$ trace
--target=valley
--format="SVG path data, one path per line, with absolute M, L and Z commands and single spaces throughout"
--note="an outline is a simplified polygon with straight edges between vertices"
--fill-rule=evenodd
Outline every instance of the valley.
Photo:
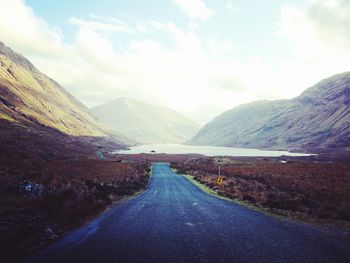
M 0 0 L 0 263 L 278 263 L 350 263 L 350 3 L 345 0 L 298 0 L 262 1 L 228 0 L 221 1 L 201 0 L 140 1 L 80 0 L 70 1 Z
M 323 254 L 318 256 L 328 262 L 345 262 L 350 257 L 346 248 L 349 238 L 349 170 L 349 74 L 345 73 L 326 79 L 293 100 L 255 102 L 232 109 L 200 128 L 198 124 L 183 114 L 171 109 L 124 97 L 90 108 L 86 107 L 55 81 L 41 72 L 27 59 L 4 44 L 0 43 L 0 226 L 0 254 L 3 262 L 18 262 L 24 259 L 39 262 L 35 255 L 42 252 L 48 257 L 41 262 L 74 262 L 83 258 L 87 262 L 94 262 L 103 254 L 106 262 L 113 262 L 113 256 L 120 257 L 126 262 L 146 257 L 152 262 L 160 259 L 170 262 L 184 247 L 180 242 L 184 237 L 191 252 L 182 254 L 181 259 L 215 259 L 218 253 L 224 255 L 223 260 L 232 260 L 232 255 L 239 255 L 243 261 L 254 262 L 258 258 L 264 258 L 267 263 L 271 257 L 281 258 L 280 250 L 291 254 L 290 261 L 294 262 L 298 255 L 287 247 L 287 243 L 301 244 L 316 237 L 321 239 Z M 268 247 L 260 247 L 261 237 L 267 234 L 259 229 L 260 223 L 276 231 L 267 240 Z M 320 251 L 317 243 L 310 243 L 301 253 L 306 258 L 311 258 Z M 241 246 L 233 247 L 227 246 L 236 234 L 244 239 Z M 214 237 L 220 232 L 228 233 L 212 239 L 205 230 L 211 227 L 214 219 L 224 224 L 215 223 L 211 233 Z M 83 239 L 70 254 L 65 251 L 77 237 Z M 141 246 L 145 241 L 154 244 L 161 252 L 153 253 L 148 246 Z M 291 231 L 284 229 L 295 229 L 298 233 L 307 232 L 306 238 L 287 234 Z M 170 248 L 169 240 L 176 244 L 175 250 L 168 253 L 164 248 Z M 218 187 L 217 180 L 219 165 L 223 183 Z M 140 253 L 128 258 L 130 249 L 139 249 Z M 116 251 L 104 237 L 108 237 L 118 246 Z M 195 185 L 205 188 L 214 197 L 200 191 Z M 281 235 L 286 243 L 275 243 Z M 172 227 L 187 235 L 178 236 Z M 270 245 L 279 247 L 269 254 Z M 130 221 L 134 226 L 126 226 L 122 222 Z M 324 235 L 324 231 L 332 232 L 332 237 Z M 187 241 L 196 236 L 196 243 Z M 120 235 L 110 235 L 112 229 Z M 241 224 L 240 230 L 231 226 Z M 254 244 L 254 250 L 250 250 L 250 244 Z M 170 168 L 181 174 L 177 176 Z M 218 243 L 225 247 L 224 253 Z M 296 220 L 309 223 L 304 225 Z

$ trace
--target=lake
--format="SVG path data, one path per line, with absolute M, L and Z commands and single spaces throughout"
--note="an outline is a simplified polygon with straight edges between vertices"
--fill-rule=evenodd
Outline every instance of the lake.
M 225 156 L 248 157 L 276 157 L 285 155 L 286 156 L 308 156 L 311 154 L 299 153 L 293 153 L 286 151 L 274 151 L 264 150 L 245 148 L 221 147 L 213 146 L 196 146 L 176 144 L 154 144 L 150 145 L 141 145 L 129 148 L 131 150 L 118 150 L 113 153 L 127 154 L 151 153 L 151 151 L 155 151 L 155 153 L 176 154 L 202 154 L 208 156 Z

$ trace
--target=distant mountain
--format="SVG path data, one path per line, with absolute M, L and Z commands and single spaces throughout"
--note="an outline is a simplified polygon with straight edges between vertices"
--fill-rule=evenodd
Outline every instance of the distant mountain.
M 188 143 L 195 145 L 213 145 L 224 146 L 281 149 L 315 151 L 350 150 L 350 72 L 333 76 L 322 81 L 308 89 L 299 96 L 290 100 L 266 101 L 259 101 L 239 106 L 228 111 L 215 118 L 201 129 Z
M 196 123 L 180 113 L 165 107 L 160 107 L 127 98 L 120 98 L 92 108 L 91 109 L 95 117 L 107 124 L 114 129 L 141 143 L 149 144 L 154 143 L 181 143 L 186 141 L 189 139 L 198 131 L 199 127 Z
M 35 150 L 40 145 L 44 147 L 44 140 L 47 144 L 56 145 L 57 150 L 62 147 L 63 142 L 69 149 L 73 141 L 85 142 L 98 145 L 97 139 L 108 141 L 122 147 L 127 139 L 115 135 L 93 117 L 88 109 L 66 91 L 56 82 L 42 73 L 31 64 L 31 62 L 21 55 L 15 52 L 0 42 L 0 123 L 1 143 L 2 149 L 13 146 L 13 150 L 22 151 L 20 144 L 29 151 Z M 33 140 L 39 142 L 33 146 Z M 52 141 L 45 141 L 49 139 L 50 137 Z

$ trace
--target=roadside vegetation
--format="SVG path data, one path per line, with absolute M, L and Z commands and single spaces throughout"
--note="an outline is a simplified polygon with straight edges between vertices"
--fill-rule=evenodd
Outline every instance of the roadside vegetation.
M 350 226 L 350 164 L 294 160 L 284 161 L 277 158 L 193 158 L 186 161 L 178 161 L 171 164 L 179 173 L 193 176 L 193 179 L 214 190 L 220 195 L 237 201 L 241 201 L 279 214 L 306 219 Z M 223 182 L 219 187 L 216 182 L 219 163 Z
M 110 205 L 124 197 L 132 195 L 143 189 L 148 184 L 150 168 L 147 163 L 139 161 L 118 161 L 87 159 L 79 160 L 57 160 L 49 161 L 27 160 L 22 163 L 18 162 L 12 166 L 4 163 L 0 166 L 0 242 L 2 262 L 10 262 L 44 245 L 57 239 L 67 232 L 83 224 L 106 209 Z
M 217 194 L 221 196 L 279 214 L 310 220 L 334 224 L 350 226 L 350 164 L 325 161 L 275 158 L 210 158 L 198 155 L 170 155 L 162 154 L 106 155 L 106 160 L 99 160 L 93 155 L 79 155 L 75 158 L 50 160 L 31 158 L 26 154 L 21 159 L 12 158 L 15 154 L 10 152 L 1 156 L 0 174 L 0 253 L 4 262 L 12 262 L 16 259 L 62 237 L 66 233 L 82 225 L 104 211 L 115 202 L 143 190 L 149 181 L 152 162 L 169 162 L 178 173 L 190 176 L 200 186 L 206 186 L 205 190 L 212 194 Z M 219 187 L 216 182 L 218 170 L 219 164 L 224 183 Z

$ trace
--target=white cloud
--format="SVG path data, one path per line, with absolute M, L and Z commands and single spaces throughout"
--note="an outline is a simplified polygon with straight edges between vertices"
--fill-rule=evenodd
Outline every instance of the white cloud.
M 69 53 L 69 47 L 63 43 L 63 39 L 62 35 L 58 29 L 49 26 L 46 21 L 38 17 L 33 13 L 32 9 L 25 5 L 24 0 L 12 0 L 10 1 L 0 0 L 0 23 L 1 27 L 0 34 L 0 39 L 4 40 L 9 45 L 27 54 L 62 57 Z
M 207 5 L 201 0 L 173 0 L 174 4 L 181 8 L 181 9 L 190 19 L 203 21 L 208 20 L 213 14 L 214 16 L 214 11 L 207 7 Z
M 279 29 L 279 35 L 289 40 L 290 46 L 294 50 L 294 54 L 288 54 L 292 58 L 284 62 L 278 70 L 282 76 L 289 76 L 295 86 L 290 92 L 300 93 L 307 87 L 312 85 L 322 79 L 332 75 L 350 70 L 350 2 L 347 0 L 310 0 L 308 4 L 305 8 L 300 8 L 293 6 L 282 6 L 278 23 Z
M 79 27 L 97 31 L 101 31 L 114 32 L 118 33 L 121 32 L 132 33 L 134 32 L 130 27 L 119 21 L 113 21 L 108 23 L 98 22 L 88 21 L 80 19 L 73 17 L 72 16 L 69 20 L 70 23 Z
M 312 0 L 304 11 L 292 6 L 285 6 L 281 9 L 281 13 L 279 22 L 280 30 L 280 34 L 288 38 L 294 46 L 296 52 L 306 60 L 310 62 L 316 62 L 322 64 L 331 62 L 333 64 L 335 62 L 341 66 L 333 69 L 344 68 L 344 61 L 349 61 L 350 49 L 350 2 L 347 0 Z M 350 63 L 345 63 L 348 67 Z
M 226 8 L 232 12 L 238 12 L 238 10 L 239 10 L 237 6 L 233 4 L 232 0 L 227 0 L 226 3 Z
M 236 91 L 242 91 L 243 87 L 235 84 L 240 83 L 238 73 L 239 65 L 219 60 L 205 51 L 199 38 L 192 32 L 185 32 L 172 23 L 162 23 L 155 21 L 147 21 L 142 25 L 149 31 L 156 30 L 172 40 L 174 46 L 170 48 L 154 40 L 147 38 L 131 42 L 126 50 L 115 50 L 110 40 L 97 32 L 81 26 L 75 44 L 82 57 L 98 71 L 111 74 L 113 76 L 116 94 L 126 96 L 124 91 L 128 91 L 130 96 L 137 97 L 150 102 L 155 101 L 184 112 L 195 112 L 201 107 L 207 107 L 217 102 L 216 111 L 211 111 L 210 115 L 205 111 L 197 116 L 199 121 L 207 120 L 232 105 L 247 101 L 252 99 L 251 95 L 238 95 Z M 232 44 L 224 41 L 220 47 L 218 42 L 212 47 L 213 53 L 221 53 L 232 48 Z M 103 87 L 101 93 L 105 91 L 106 97 L 110 97 L 110 91 Z M 221 87 L 226 87 L 233 83 L 233 87 L 225 89 Z M 235 94 L 234 99 L 231 94 Z

